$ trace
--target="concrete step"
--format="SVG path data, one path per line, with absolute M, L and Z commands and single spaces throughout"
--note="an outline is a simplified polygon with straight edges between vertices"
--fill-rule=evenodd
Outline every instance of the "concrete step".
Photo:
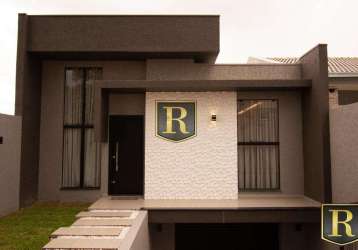
M 128 226 L 132 225 L 132 221 L 134 221 L 130 219 L 118 218 L 102 218 L 98 219 L 88 218 L 80 218 L 71 225 L 74 226 Z
M 45 250 L 50 249 L 105 249 L 119 249 L 120 244 L 121 240 L 119 239 L 107 239 L 109 238 L 104 239 L 84 238 L 57 238 L 52 240 L 42 248 Z
M 75 216 L 78 218 L 89 217 L 128 217 L 133 213 L 130 211 L 93 211 L 84 211 L 79 213 Z
M 119 236 L 123 229 L 122 227 L 101 227 L 97 226 L 99 227 L 62 227 L 58 229 L 51 234 L 51 237 L 66 236 Z
M 111 200 L 113 199 L 107 197 L 103 197 L 89 207 L 88 210 L 92 211 L 93 210 L 139 210 L 143 208 L 144 204 L 144 200 L 142 199 L 122 200 Z

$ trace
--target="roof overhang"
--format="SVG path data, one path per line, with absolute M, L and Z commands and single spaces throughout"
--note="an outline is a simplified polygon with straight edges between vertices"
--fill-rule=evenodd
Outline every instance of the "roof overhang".
M 311 80 L 302 80 L 296 79 L 298 80 L 104 80 L 96 81 L 96 85 L 97 91 L 107 90 L 122 91 L 153 91 L 181 91 L 185 92 L 196 91 L 225 91 L 248 90 L 290 90 L 306 88 L 311 88 Z
M 73 59 L 87 58 L 108 59 L 118 59 L 169 58 L 190 58 L 197 61 L 214 62 L 219 51 L 219 15 L 213 15 L 32 15 L 20 14 L 19 20 L 24 23 L 24 30 L 20 30 L 26 37 L 26 51 L 36 55 L 40 55 L 46 58 Z
M 358 78 L 358 73 L 329 73 L 329 77 L 332 78 Z
M 121 92 L 128 93 L 156 91 L 161 91 L 174 92 L 179 91 L 183 92 L 200 91 L 227 91 L 250 90 L 292 90 L 311 89 L 311 80 L 294 79 L 288 80 L 276 80 L 272 79 L 270 80 L 100 80 L 95 82 L 95 105 L 94 109 L 95 123 L 95 137 L 97 142 L 103 142 L 107 140 L 107 131 L 104 125 L 108 115 L 108 96 L 110 92 Z

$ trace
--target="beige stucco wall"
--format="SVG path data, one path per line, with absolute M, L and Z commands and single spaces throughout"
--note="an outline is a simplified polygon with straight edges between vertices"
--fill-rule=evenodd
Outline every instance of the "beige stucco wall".
M 358 103 L 340 106 L 330 110 L 330 128 L 331 150 L 331 162 L 332 184 L 332 190 L 333 202 L 340 203 L 352 203 L 358 202 L 358 183 L 357 179 L 358 173 L 358 130 L 357 132 L 358 124 Z
M 250 92 L 238 91 L 238 99 L 277 99 L 279 103 L 279 139 L 280 147 L 279 145 L 280 161 L 280 189 L 279 193 L 288 194 L 296 194 L 303 195 L 304 189 L 303 149 L 302 130 L 301 92 L 289 91 L 252 91 Z
M 0 212 L 0 216 L 2 216 L 17 210 L 19 207 L 19 196 L 20 174 L 20 164 L 21 142 L 21 117 L 17 116 L 13 116 L 0 114 L 0 137 L 3 137 L 3 144 L 0 144 Z
M 237 166 L 236 111 L 236 92 L 147 92 L 146 97 L 146 123 L 145 146 L 145 199 L 237 199 Z M 164 140 L 155 136 L 155 100 L 195 100 L 197 104 L 197 133 L 196 137 L 177 143 Z M 210 120 L 210 113 L 214 111 L 217 115 L 217 121 L 214 125 Z

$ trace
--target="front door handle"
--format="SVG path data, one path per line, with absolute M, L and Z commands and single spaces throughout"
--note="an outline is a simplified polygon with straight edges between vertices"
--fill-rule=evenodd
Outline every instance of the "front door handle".
M 119 151 L 118 153 L 119 149 L 119 144 L 120 143 L 116 142 L 116 149 L 115 164 L 115 171 L 118 172 L 119 168 L 118 163 Z

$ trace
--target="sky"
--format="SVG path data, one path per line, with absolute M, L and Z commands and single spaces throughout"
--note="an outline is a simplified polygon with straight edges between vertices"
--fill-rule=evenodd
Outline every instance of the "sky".
M 358 7 L 358 0 L 249 0 L 245 1 L 239 0 L 21 0 L 0 0 L 0 9 L 0 113 L 14 114 L 15 90 L 15 80 L 17 37 L 17 13 L 38 14 L 215 14 L 220 15 L 220 53 L 217 59 L 217 63 L 245 63 L 249 56 L 267 57 L 282 56 L 300 56 L 319 43 L 328 43 L 328 56 L 358 56 L 358 19 L 356 15 Z

